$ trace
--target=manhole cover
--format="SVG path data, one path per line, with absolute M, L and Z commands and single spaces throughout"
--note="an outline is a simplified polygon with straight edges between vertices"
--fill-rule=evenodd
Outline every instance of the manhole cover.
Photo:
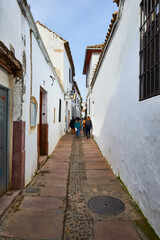
M 98 196 L 89 200 L 88 205 L 88 206 L 94 213 L 104 215 L 116 215 L 120 213 L 125 210 L 125 206 L 123 202 L 120 200 L 116 198 L 108 196 Z
M 29 188 L 25 191 L 28 193 L 38 193 L 40 190 L 41 189 L 33 188 Z

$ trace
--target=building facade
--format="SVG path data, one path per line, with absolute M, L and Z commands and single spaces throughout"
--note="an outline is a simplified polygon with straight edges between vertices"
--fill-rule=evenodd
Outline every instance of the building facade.
M 76 118 L 77 117 L 81 118 L 81 98 L 82 100 L 81 95 L 76 81 L 73 81 L 73 88 L 72 88 L 74 93 L 74 97 L 72 101 L 72 105 L 73 109 L 72 113 L 72 117 Z
M 92 80 L 97 64 L 104 45 L 105 44 L 98 44 L 100 45 L 88 46 L 87 46 L 85 54 L 85 57 L 83 70 L 83 74 L 86 75 L 86 79 L 87 97 L 87 105 L 86 103 L 87 111 L 87 116 L 91 116 L 92 120 L 92 124 L 94 125 L 94 99 L 92 99 L 92 89 L 91 84 Z M 93 135 L 94 133 L 94 127 L 92 133 Z
M 87 96 L 87 111 L 93 120 L 94 137 L 103 154 L 113 169 L 116 175 L 120 177 L 131 195 L 142 211 L 158 235 L 160 236 L 160 174 L 160 165 L 159 161 L 160 151 L 160 123 L 159 119 L 160 113 L 160 85 L 159 60 L 160 56 L 159 51 L 159 43 L 160 35 L 159 31 L 160 13 L 160 5 L 159 0 L 154 1 L 138 0 L 123 0 L 115 1 L 119 6 L 119 11 L 113 15 L 102 51 L 92 78 L 90 86 L 90 90 Z
M 44 158 L 51 154 L 60 138 L 65 134 L 68 125 L 70 114 L 70 103 L 65 98 L 67 94 L 70 98 L 70 90 L 72 86 L 69 81 L 69 73 L 67 73 L 68 79 L 63 82 L 46 49 L 33 18 L 26 0 L 4 0 L 0 0 L 0 7 L 1 11 L 0 18 L 0 181 L 0 196 L 10 188 L 20 189 L 27 185 L 33 178 L 37 170 L 42 164 Z M 69 62 L 64 71 L 70 67 Z M 67 52 L 65 52 L 65 58 L 68 59 Z M 68 93 L 65 89 L 69 89 Z
M 73 79 L 75 76 L 75 70 L 71 52 L 69 44 L 69 42 L 65 40 L 57 34 L 49 29 L 38 21 L 37 22 L 36 24 L 39 31 L 43 41 L 51 60 L 55 68 L 57 75 L 59 76 L 60 82 L 62 85 L 64 90 L 64 94 L 65 116 L 65 131 L 68 132 L 69 128 L 70 119 L 72 115 L 72 109 L 73 105 L 72 102 L 72 98 L 73 92 L 72 94 Z

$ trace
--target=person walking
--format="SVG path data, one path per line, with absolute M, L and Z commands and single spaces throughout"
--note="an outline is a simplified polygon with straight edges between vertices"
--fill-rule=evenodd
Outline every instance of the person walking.
M 72 132 L 71 133 L 71 134 L 75 134 L 75 125 L 74 127 L 75 123 L 75 120 L 73 116 L 70 122 L 70 127 Z
M 76 131 L 76 137 L 79 138 L 79 135 L 81 127 L 81 121 L 79 117 L 77 117 L 75 122 L 75 126 L 74 124 Z
M 90 117 L 88 116 L 85 123 L 86 129 L 86 134 L 87 138 L 90 138 L 90 129 L 92 129 L 92 123 Z
M 83 135 L 86 136 L 86 126 L 85 122 L 86 124 L 86 119 L 84 118 L 82 122 L 83 130 Z

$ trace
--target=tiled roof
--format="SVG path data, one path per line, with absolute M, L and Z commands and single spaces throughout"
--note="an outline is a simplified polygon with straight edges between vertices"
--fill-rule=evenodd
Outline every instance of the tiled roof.
M 111 20 L 111 24 L 109 26 L 108 32 L 106 36 L 105 41 L 103 45 L 101 55 L 100 53 L 99 59 L 97 63 L 95 71 L 92 79 L 91 85 L 92 87 L 95 81 L 94 78 L 98 69 L 98 67 L 100 63 L 104 50 L 106 47 L 107 46 L 109 45 L 110 39 L 110 35 L 113 29 L 114 24 L 117 18 L 118 11 L 114 13 L 113 13 L 112 17 L 113 17 Z M 119 1 L 114 0 L 117 2 Z
M 119 6 L 119 4 L 120 0 L 113 0 L 113 2 L 117 3 L 118 8 Z
M 103 42 L 102 44 L 90 46 L 87 46 L 87 50 L 89 48 L 99 49 L 102 49 L 104 44 Z
M 61 37 L 56 33 L 51 30 L 44 25 L 38 21 L 35 23 L 38 23 L 49 31 L 56 35 L 58 37 L 63 41 L 64 41 L 64 44 L 68 58 L 72 68 L 73 74 L 74 77 L 75 75 L 75 70 L 72 56 L 69 44 L 69 42 Z
M 86 48 L 85 57 L 83 69 L 83 74 L 86 74 L 87 68 L 87 64 L 88 66 L 91 58 L 92 53 L 95 52 L 99 52 L 99 53 L 101 52 L 104 45 L 104 42 L 103 44 L 88 46 Z

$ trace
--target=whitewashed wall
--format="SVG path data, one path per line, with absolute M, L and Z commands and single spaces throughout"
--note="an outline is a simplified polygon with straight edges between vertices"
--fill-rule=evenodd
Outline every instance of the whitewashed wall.
M 23 99 L 23 105 L 22 120 L 26 122 L 25 139 L 25 148 L 26 152 L 25 163 L 25 186 L 29 183 L 34 175 L 37 169 L 37 127 L 33 130 L 30 129 L 30 98 L 31 96 L 35 97 L 38 104 L 37 109 L 37 116 L 36 123 L 39 124 L 39 105 L 40 85 L 47 91 L 48 104 L 47 111 L 47 122 L 49 126 L 49 134 L 48 138 L 49 146 L 49 154 L 51 154 L 60 138 L 64 133 L 65 124 L 64 109 L 64 97 L 63 90 L 58 82 L 58 79 L 56 79 L 53 86 L 51 86 L 51 80 L 50 76 L 54 76 L 54 71 L 50 64 L 46 60 L 33 34 L 32 41 L 32 93 L 30 92 L 31 74 L 30 49 L 30 28 L 29 24 L 27 20 L 22 14 L 19 6 L 16 0 L 15 1 L 9 0 L 0 0 L 0 7 L 1 11 L 0 18 L 0 39 L 10 50 L 10 44 L 14 47 L 15 51 L 15 55 L 18 60 L 22 63 L 23 55 L 24 50 L 26 54 L 26 71 L 24 74 L 24 86 L 25 84 Z M 63 100 L 62 101 L 62 119 L 60 123 L 58 122 L 59 104 L 59 99 Z M 53 122 L 54 114 L 54 108 L 56 108 L 56 123 Z M 11 119 L 16 121 L 16 117 L 13 112 L 13 119 Z
M 49 142 L 48 150 L 48 154 L 51 154 L 60 138 L 64 133 L 64 118 L 62 114 L 62 118 L 60 123 L 58 122 L 59 114 L 59 99 L 63 100 L 64 96 L 62 91 L 59 86 L 59 85 L 56 79 L 52 87 L 50 75 L 54 76 L 51 70 L 38 46 L 37 42 L 33 36 L 33 50 L 32 54 L 33 58 L 32 60 L 33 64 L 33 73 L 32 92 L 32 96 L 36 98 L 37 102 L 39 103 L 40 99 L 40 85 L 47 93 L 47 122 L 49 126 L 48 131 L 48 144 Z M 37 143 L 37 128 L 34 130 L 30 130 L 30 118 L 26 117 L 26 128 L 27 132 L 26 137 L 26 173 L 25 177 L 27 182 L 29 182 L 30 178 L 34 175 L 37 168 Z M 29 116 L 30 114 L 30 81 L 27 81 L 26 102 L 27 109 L 26 110 L 26 115 Z M 37 125 L 39 122 L 39 104 L 38 104 L 37 119 Z M 54 107 L 56 110 L 56 121 L 54 124 Z M 63 102 L 62 104 L 62 113 L 63 113 Z
M 95 120 L 94 115 L 94 106 L 95 108 L 94 101 L 94 94 L 92 94 L 92 91 L 91 91 L 88 96 L 87 101 L 87 116 L 90 116 L 92 123 L 92 135 L 94 135 L 94 128 L 95 130 L 94 125 L 94 121 L 95 123 L 94 118 Z
M 73 83 L 69 82 L 69 70 L 71 66 L 65 49 L 64 47 L 63 65 L 63 76 L 64 88 L 66 92 L 69 91 L 73 90 L 72 89 L 72 84 Z M 68 105 L 68 109 L 70 112 L 70 119 L 72 115 L 72 101 L 71 99 L 67 99 Z M 67 113 L 66 111 L 66 115 L 67 117 Z M 67 127 L 66 128 L 68 131 Z M 69 119 L 68 120 L 69 122 Z M 68 123 L 67 124 L 68 126 Z
M 71 90 L 72 88 L 72 83 L 69 82 L 69 70 L 71 66 L 69 60 L 65 49 L 64 50 L 63 66 L 63 74 L 64 84 L 64 88 L 67 89 Z
M 60 79 L 60 81 L 66 93 L 72 90 L 72 85 L 69 81 L 69 68 L 71 67 L 66 51 L 64 46 L 65 40 L 61 39 L 56 33 L 54 33 L 48 29 L 44 26 L 42 26 L 38 21 L 36 24 L 40 33 L 52 62 L 53 65 Z M 70 119 L 72 115 L 72 101 L 67 97 L 66 101 L 63 96 L 63 103 L 64 107 L 63 114 L 63 118 L 66 122 L 64 127 L 68 132 L 68 126 L 69 122 L 68 115 L 68 109 L 70 112 Z
M 95 71 L 96 66 L 99 59 L 100 53 L 98 52 L 92 52 L 92 53 L 89 65 L 89 71 L 87 73 L 87 79 L 88 89 L 87 106 L 87 116 L 90 116 L 91 117 L 92 125 L 92 135 L 94 135 L 94 95 L 92 94 L 91 85 L 90 85 L 92 81 L 93 76 Z
M 92 52 L 90 61 L 87 73 L 87 82 L 88 90 L 90 90 L 90 85 L 92 81 L 93 75 L 95 71 L 96 66 L 99 58 L 100 54 L 99 52 Z
M 48 29 L 44 26 L 42 26 L 38 21 L 36 24 L 42 38 L 47 50 L 54 67 L 60 79 L 61 84 L 63 85 L 63 65 L 64 45 L 64 41 L 58 36 L 54 33 Z
M 22 17 L 20 9 L 16 1 L 6 0 L 5 2 L 2 0 L 0 0 L 0 7 L 1 11 L 0 18 L 0 40 L 5 43 L 9 50 L 10 48 L 10 43 L 16 50 L 15 55 L 17 59 L 21 61 L 22 59 L 22 36 L 23 32 L 24 20 L 23 15 Z M 18 34 L 14 34 L 17 32 L 17 28 L 19 30 Z M 7 10 L 12 9 L 11 13 Z M 13 20 L 14 18 L 14 22 L 13 24 Z
M 139 26 L 140 10 L 139 8 L 140 0 L 126 0 L 119 25 L 105 56 L 92 91 L 92 99 L 94 98 L 95 111 L 94 120 L 94 132 L 95 138 L 102 152 L 111 165 L 115 173 L 120 177 L 127 187 L 130 193 L 140 207 L 146 217 L 160 237 L 160 163 L 159 159 L 160 153 L 160 95 L 141 102 L 139 100 Z
M 99 52 L 92 52 L 92 55 L 91 56 L 89 68 L 90 68 L 90 73 L 87 80 L 89 86 L 90 86 L 93 76 L 93 75 L 95 71 L 96 66 L 99 58 L 100 54 Z

